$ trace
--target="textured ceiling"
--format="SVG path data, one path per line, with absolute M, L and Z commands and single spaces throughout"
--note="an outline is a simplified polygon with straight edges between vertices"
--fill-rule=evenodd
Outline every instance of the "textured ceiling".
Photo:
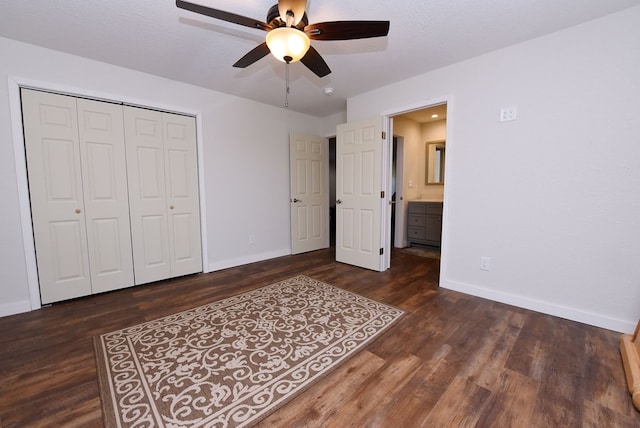
M 639 0 L 430 0 L 363 1 L 359 0 L 308 0 L 307 11 L 310 23 L 341 20 L 389 20 L 391 24 L 387 38 L 345 41 L 311 41 L 333 72 L 324 78 L 319 78 L 300 63 L 290 65 L 291 92 L 289 99 L 289 109 L 319 117 L 343 111 L 349 97 L 488 52 L 546 34 L 640 4 Z M 3 0 L 0 4 L 0 36 L 33 44 L 282 107 L 285 93 L 285 65 L 269 55 L 246 69 L 234 69 L 231 64 L 264 40 L 265 32 L 224 22 L 177 8 L 173 0 Z M 264 21 L 268 9 L 276 0 L 192 0 L 197 3 Z M 328 97 L 322 92 L 325 87 L 335 88 L 335 95 Z

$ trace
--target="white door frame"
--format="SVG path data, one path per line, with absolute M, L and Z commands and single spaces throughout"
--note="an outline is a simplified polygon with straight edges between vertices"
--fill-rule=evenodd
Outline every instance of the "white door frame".
M 26 269 L 30 303 L 30 307 L 20 308 L 25 311 L 39 309 L 41 304 L 32 225 L 24 144 L 20 91 L 21 87 L 99 100 L 161 110 L 193 116 L 196 120 L 196 133 L 198 164 L 198 177 L 200 193 L 200 207 L 202 258 L 203 273 L 209 272 L 206 234 L 206 214 L 203 141 L 201 112 L 189 108 L 163 105 L 146 100 L 135 99 L 124 95 L 108 93 L 49 82 L 39 81 L 21 77 L 9 76 L 8 81 L 8 89 L 16 176 Z
M 383 163 L 387 192 L 387 202 L 391 201 L 391 191 L 392 187 L 391 176 L 391 165 L 393 153 L 393 116 L 427 108 L 446 103 L 447 107 L 447 118 L 446 127 L 447 149 L 446 169 L 447 179 L 444 185 L 441 252 L 440 265 L 440 276 L 444 277 L 445 261 L 447 257 L 448 239 L 449 234 L 448 229 L 449 222 L 448 217 L 451 188 L 450 184 L 453 175 L 451 166 L 454 162 L 455 156 L 455 141 L 452 131 L 453 95 L 446 95 L 403 106 L 390 109 L 382 113 L 383 121 L 383 130 L 389 138 L 384 139 L 383 158 Z M 385 254 L 384 269 L 390 268 L 390 252 L 393 244 L 390 240 L 392 226 L 390 220 L 391 206 L 388 202 L 382 219 L 385 226 L 383 237 L 383 246 Z

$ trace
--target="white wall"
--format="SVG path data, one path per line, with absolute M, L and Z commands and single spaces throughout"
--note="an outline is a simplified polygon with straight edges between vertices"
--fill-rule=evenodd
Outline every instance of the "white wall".
M 323 119 L 323 127 L 324 131 L 321 135 L 328 138 L 331 137 L 335 137 L 336 133 L 336 129 L 337 125 L 342 124 L 347 122 L 346 113 L 346 108 L 345 111 L 328 116 Z
M 402 136 L 404 144 L 403 169 L 403 183 L 397 183 L 397 187 L 402 184 L 404 197 L 405 209 L 408 200 L 417 199 L 421 199 L 420 182 L 425 180 L 420 178 L 420 172 L 423 167 L 424 160 L 421 159 L 420 149 L 422 140 L 420 123 L 406 118 L 399 117 L 394 119 L 393 124 L 393 134 L 396 136 Z
M 9 92 L 13 81 L 41 82 L 56 88 L 67 88 L 73 92 L 200 114 L 203 140 L 206 217 L 202 220 L 207 232 L 208 269 L 222 268 L 290 253 L 289 190 L 289 163 L 288 132 L 325 135 L 333 122 L 341 120 L 338 116 L 322 119 L 300 114 L 212 91 L 6 39 L 0 38 L 0 185 L 0 197 L 3 202 L 0 218 L 0 239 L 3 244 L 0 248 L 0 316 L 31 310 L 22 232 L 21 217 L 18 196 L 18 185 L 14 157 Z M 249 233 L 256 235 L 256 245 L 249 245 Z
M 449 97 L 446 183 L 441 286 L 619 331 L 631 332 L 640 316 L 640 29 L 640 6 L 407 80 L 348 100 L 349 121 L 396 111 L 438 98 Z M 517 121 L 500 123 L 498 119 L 501 106 L 517 106 Z M 479 270 L 480 256 L 491 257 L 490 271 Z
M 429 122 L 422 124 L 422 137 L 425 142 L 429 142 L 436 141 L 446 140 L 446 119 Z

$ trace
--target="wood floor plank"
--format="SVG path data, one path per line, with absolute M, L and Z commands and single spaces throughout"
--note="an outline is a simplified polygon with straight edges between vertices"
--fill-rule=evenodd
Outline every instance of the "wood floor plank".
M 614 411 L 606 407 L 590 401 L 586 401 L 584 404 L 584 420 L 582 426 L 585 428 L 620 427 L 637 427 L 639 426 L 637 417 L 633 413 L 622 413 Z
M 395 394 L 393 402 L 387 405 L 384 411 L 394 423 L 393 426 L 404 427 L 418 427 L 422 421 L 428 414 L 449 387 L 456 374 L 446 363 L 447 356 L 452 352 L 452 348 L 445 344 L 415 372 L 407 384 Z
M 261 427 L 296 427 L 325 426 L 340 410 L 344 403 L 352 399 L 364 383 L 369 381 L 381 368 L 385 364 L 384 360 L 365 350 L 359 353 L 332 372 L 318 387 L 308 391 L 292 402 L 284 406 L 275 413 L 257 425 Z
M 491 393 L 490 391 L 477 385 L 465 378 L 456 375 L 453 381 L 431 411 L 425 414 L 425 418 L 419 422 L 417 426 L 426 427 L 475 427 L 479 419 L 483 414 L 483 410 L 486 406 L 487 400 Z
M 533 426 L 532 419 L 535 404 L 540 385 L 539 381 L 508 370 L 504 370 L 499 373 L 498 384 L 488 399 L 486 405 L 485 410 L 478 420 L 477 426 L 508 427 L 528 427 Z
M 533 423 L 537 426 L 580 426 L 584 419 L 584 401 L 586 390 L 584 386 L 589 375 L 585 372 L 587 359 L 584 353 L 584 346 L 585 336 L 588 328 L 576 322 L 566 321 L 561 323 L 553 322 L 552 317 L 544 316 L 547 324 L 553 324 L 553 328 L 546 332 L 545 336 L 546 340 L 539 342 L 540 355 L 539 360 L 544 361 L 544 369 L 538 369 L 534 377 L 542 382 L 534 410 Z
M 584 352 L 586 360 L 585 375 L 594 380 L 585 385 L 584 392 L 585 399 L 593 403 L 597 403 L 618 413 L 628 413 L 634 411 L 631 400 L 628 399 L 630 395 L 627 391 L 623 391 L 614 384 L 607 380 L 612 379 L 625 379 L 624 371 L 619 353 L 603 353 L 601 349 L 612 349 L 619 346 L 619 338 L 608 331 L 596 328 L 589 328 L 590 334 L 585 335 Z
M 640 426 L 640 413 L 633 408 L 627 389 L 617 344 L 620 334 L 438 288 L 439 261 L 399 252 L 392 253 L 392 269 L 380 273 L 335 262 L 334 248 L 303 254 L 277 258 L 205 274 L 193 275 L 55 304 L 33 312 L 0 318 L 0 427 L 5 428 L 44 427 L 99 427 L 103 424 L 92 337 L 192 308 L 302 274 L 403 309 L 407 314 L 374 342 L 258 424 L 265 427 L 294 427 L 359 426 L 374 427 L 489 426 L 544 427 L 555 426 L 622 427 Z
M 337 428 L 373 426 L 392 426 L 392 422 L 398 423 L 387 414 L 381 411 L 405 385 L 410 379 L 413 372 L 417 370 L 423 362 L 421 359 L 410 354 L 403 354 L 389 362 L 365 382 L 349 401 L 343 403 L 335 416 L 331 418 L 325 426 Z

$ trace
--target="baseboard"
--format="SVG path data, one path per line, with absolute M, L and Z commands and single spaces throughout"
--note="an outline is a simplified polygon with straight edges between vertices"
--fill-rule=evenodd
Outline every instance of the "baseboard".
M 31 311 L 31 305 L 29 300 L 24 300 L 26 301 L 21 301 L 4 304 L 0 304 L 0 317 L 8 316 L 17 314 Z
M 209 272 L 243 265 L 251 263 L 289 255 L 291 254 L 291 250 L 288 248 L 268 252 L 256 254 L 244 257 L 224 260 L 209 264 Z M 4 304 L 0 304 L 0 317 L 8 316 L 31 311 L 31 304 L 29 300 L 14 302 Z
M 209 264 L 209 271 L 211 272 L 247 264 L 284 256 L 292 254 L 290 248 L 285 249 L 275 250 L 273 251 L 245 256 L 239 258 L 229 259 L 218 261 Z
M 633 333 L 638 320 L 626 320 L 615 318 L 600 314 L 586 311 L 545 301 L 530 298 L 525 296 L 507 293 L 473 285 L 449 280 L 441 280 L 440 287 L 487 299 L 554 316 L 622 333 Z

